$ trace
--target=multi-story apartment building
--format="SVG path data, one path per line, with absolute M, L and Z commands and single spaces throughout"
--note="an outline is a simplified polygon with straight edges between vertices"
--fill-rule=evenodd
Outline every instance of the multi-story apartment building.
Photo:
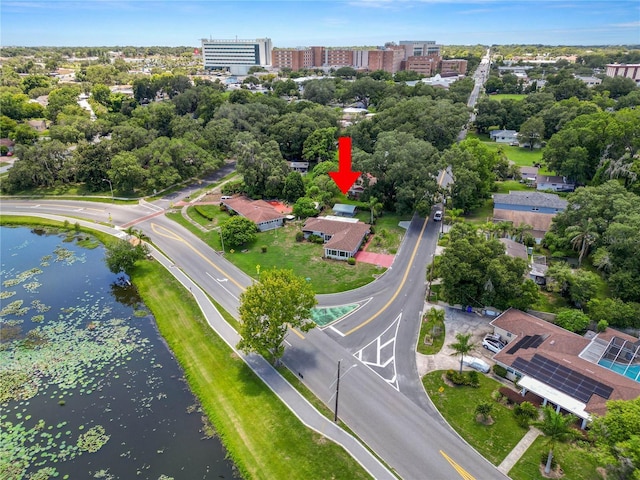
M 272 57 L 272 43 L 270 38 L 264 38 L 252 40 L 242 40 L 202 39 L 202 52 L 204 68 L 209 70 L 218 69 L 228 70 L 233 74 L 242 75 L 247 74 L 248 70 L 253 66 L 264 66 L 271 65 Z
M 440 73 L 442 77 L 445 77 L 458 75 L 462 75 L 466 74 L 467 68 L 467 60 L 461 59 L 450 59 L 446 60 L 442 60 L 440 63 Z
M 401 70 L 413 70 L 425 76 L 431 76 L 441 69 L 443 76 L 452 76 L 466 73 L 467 64 L 466 60 L 446 60 L 441 64 L 440 50 L 441 46 L 434 41 L 401 41 L 400 45 L 388 44 L 377 49 L 336 48 L 317 46 L 288 49 L 275 48 L 272 53 L 272 66 L 276 68 L 289 68 L 293 70 L 298 70 L 304 68 L 338 68 L 348 66 L 358 69 L 363 69 L 371 71 L 383 70 L 393 74 Z
M 640 64 L 608 64 L 606 70 L 606 75 L 609 77 L 614 77 L 619 76 L 633 79 L 636 83 L 640 83 Z

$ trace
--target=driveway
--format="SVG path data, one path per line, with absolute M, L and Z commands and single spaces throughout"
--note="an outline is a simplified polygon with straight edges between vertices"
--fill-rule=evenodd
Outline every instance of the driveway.
M 431 371 L 438 370 L 459 369 L 460 363 L 460 356 L 452 355 L 453 351 L 448 345 L 455 342 L 457 333 L 472 333 L 472 342 L 476 345 L 476 349 L 471 352 L 470 356 L 483 359 L 491 366 L 495 363 L 491 358 L 494 354 L 482 347 L 482 339 L 486 333 L 490 333 L 494 330 L 488 323 L 494 318 L 483 316 L 473 313 L 468 313 L 449 307 L 445 307 L 445 339 L 443 347 L 439 353 L 434 355 L 425 355 L 416 353 L 416 360 L 418 372 L 420 377 Z M 425 303 L 425 312 L 432 307 L 444 308 L 433 304 Z

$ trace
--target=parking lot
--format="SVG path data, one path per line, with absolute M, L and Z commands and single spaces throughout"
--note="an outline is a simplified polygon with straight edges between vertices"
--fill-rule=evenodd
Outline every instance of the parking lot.
M 447 346 L 456 341 L 455 336 L 458 333 L 472 333 L 472 337 L 471 342 L 475 344 L 476 348 L 471 352 L 470 356 L 480 358 L 492 366 L 495 363 L 490 359 L 494 354 L 482 347 L 482 342 L 484 335 L 493 331 L 489 323 L 494 317 L 481 316 L 474 313 L 467 313 L 460 310 L 449 307 L 445 307 L 445 341 L 442 349 L 438 354 L 432 355 L 427 355 L 417 354 L 417 366 L 419 375 L 422 376 L 431 371 L 436 370 L 457 369 L 460 365 L 460 357 L 452 354 L 455 352 Z M 431 304 L 425 304 L 425 311 L 434 306 Z

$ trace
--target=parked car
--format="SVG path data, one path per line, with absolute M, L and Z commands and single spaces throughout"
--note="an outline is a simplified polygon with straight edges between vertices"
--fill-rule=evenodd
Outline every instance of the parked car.
M 463 365 L 467 366 L 483 373 L 488 373 L 490 369 L 489 364 L 483 360 L 479 358 L 468 356 L 463 357 Z
M 441 221 L 442 219 L 443 213 L 441 210 L 437 210 L 434 214 L 433 216 L 433 220 L 436 221 Z
M 482 344 L 484 348 L 494 353 L 498 353 L 503 349 L 505 345 L 501 341 L 497 340 L 493 334 L 489 334 L 484 337 Z

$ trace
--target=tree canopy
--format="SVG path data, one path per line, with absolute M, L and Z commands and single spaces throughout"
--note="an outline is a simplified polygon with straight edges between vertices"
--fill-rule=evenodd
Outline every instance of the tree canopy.
M 242 338 L 236 347 L 246 352 L 257 352 L 276 361 L 284 354 L 284 348 L 283 343 L 289 328 L 299 328 L 305 333 L 316 325 L 310 320 L 312 308 L 316 305 L 317 301 L 311 285 L 302 278 L 295 276 L 291 270 L 273 269 L 261 272 L 259 281 L 248 287 L 246 291 L 241 294 L 239 311 L 241 322 L 239 332 Z

